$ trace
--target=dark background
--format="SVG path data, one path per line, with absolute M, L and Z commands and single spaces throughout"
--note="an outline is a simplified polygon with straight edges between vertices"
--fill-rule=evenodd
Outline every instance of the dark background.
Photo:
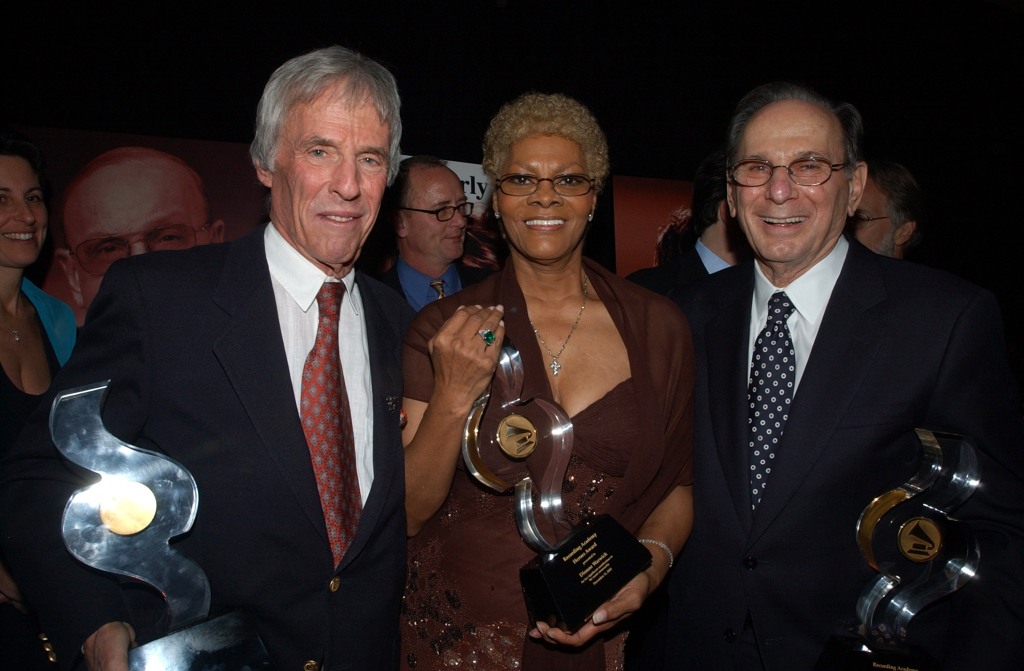
M 868 156 L 902 161 L 917 175 L 930 199 L 924 242 L 913 259 L 950 271 L 995 291 L 1003 307 L 1014 365 L 1023 382 L 1022 313 L 1017 202 L 1024 178 L 1016 169 L 1024 159 L 1021 104 L 1024 58 L 1024 2 L 1017 0 L 941 3 L 916 0 L 854 3 L 769 0 L 761 2 L 534 2 L 513 0 L 372 2 L 205 3 L 60 3 L 45 1 L 2 11 L 0 123 L 249 143 L 256 104 L 269 73 L 286 59 L 309 49 L 336 43 L 361 51 L 387 65 L 395 73 L 403 97 L 404 153 L 433 153 L 452 160 L 480 162 L 480 142 L 488 120 L 500 105 L 525 90 L 563 91 L 590 105 L 610 139 L 613 175 L 690 179 L 701 158 L 720 140 L 733 105 L 750 87 L 772 79 L 805 81 L 829 96 L 857 104 L 866 119 Z

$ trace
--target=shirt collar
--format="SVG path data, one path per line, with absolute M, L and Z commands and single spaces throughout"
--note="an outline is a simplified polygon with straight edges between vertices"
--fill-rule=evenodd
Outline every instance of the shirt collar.
M 695 250 L 710 275 L 730 267 L 730 264 L 720 257 L 703 243 L 699 237 L 695 244 Z
M 835 246 L 829 254 L 785 288 L 774 287 L 764 274 L 759 264 L 755 262 L 755 276 L 754 301 L 758 323 L 766 320 L 767 304 L 770 296 L 778 291 L 784 291 L 801 317 L 811 324 L 819 323 L 841 271 L 850 245 L 841 235 Z
M 326 273 L 299 253 L 280 233 L 272 223 L 265 228 L 264 240 L 267 259 L 270 272 L 296 304 L 305 312 L 311 307 L 323 283 L 330 279 Z M 352 295 L 354 280 L 354 272 L 348 272 L 340 281 L 346 285 L 346 293 Z

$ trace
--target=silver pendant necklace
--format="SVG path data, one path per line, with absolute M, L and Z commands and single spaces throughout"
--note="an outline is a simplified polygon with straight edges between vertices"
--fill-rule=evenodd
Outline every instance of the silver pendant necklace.
M 562 366 L 558 363 L 558 359 L 564 352 L 568 343 L 579 324 L 583 314 L 588 298 L 588 279 L 584 273 L 583 282 L 583 301 L 576 319 L 557 354 L 553 354 L 546 344 L 546 343 L 532 323 L 532 319 L 529 323 L 538 340 L 546 352 L 551 358 L 550 366 L 553 376 L 557 376 Z

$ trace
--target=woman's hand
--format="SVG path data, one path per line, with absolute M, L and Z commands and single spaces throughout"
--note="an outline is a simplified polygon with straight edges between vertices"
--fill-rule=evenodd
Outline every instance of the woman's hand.
M 624 586 L 616 595 L 596 609 L 589 620 L 576 632 L 571 634 L 542 622 L 537 622 L 529 633 L 531 637 L 566 646 L 577 647 L 584 645 L 595 636 L 608 629 L 615 626 L 638 610 L 654 588 L 654 583 L 648 572 L 644 570 Z
M 488 389 L 497 362 L 504 333 L 503 306 L 482 307 L 475 305 L 461 307 L 441 326 L 428 343 L 434 375 L 434 389 L 428 402 L 405 398 L 402 405 L 408 419 L 402 435 L 405 446 L 407 533 L 410 537 L 419 532 L 442 505 L 449 491 L 460 454 L 462 434 L 466 420 L 476 399 Z M 488 345 L 481 333 L 493 334 Z
M 489 386 L 498 357 L 502 340 L 504 336 L 503 309 L 501 305 L 488 307 L 474 306 L 461 306 L 441 327 L 429 342 L 428 346 L 434 371 L 435 391 L 430 403 L 451 403 L 461 411 L 467 412 L 474 402 Z M 493 333 L 491 344 L 486 343 L 482 333 Z

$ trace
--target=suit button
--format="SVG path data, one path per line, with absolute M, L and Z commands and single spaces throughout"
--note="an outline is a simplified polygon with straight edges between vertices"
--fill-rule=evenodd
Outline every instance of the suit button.
M 737 635 L 735 631 L 731 628 L 724 631 L 724 637 L 726 641 L 731 643 L 736 641 Z
M 340 587 L 341 581 L 339 577 L 335 576 L 330 580 L 329 585 L 329 589 L 332 593 L 337 591 Z
M 756 568 L 758 564 L 758 562 L 755 558 L 751 557 L 746 557 L 743 561 L 743 566 L 749 570 L 752 570 Z
M 303 666 L 303 671 L 319 671 L 320 667 L 319 662 L 312 660 L 308 660 L 310 661 L 305 662 Z

